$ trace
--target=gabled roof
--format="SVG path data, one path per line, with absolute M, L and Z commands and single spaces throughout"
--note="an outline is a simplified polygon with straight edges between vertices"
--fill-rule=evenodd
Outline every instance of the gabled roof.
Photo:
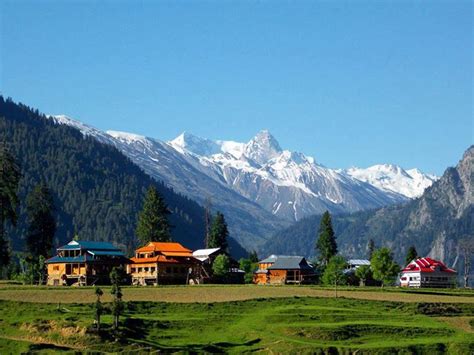
M 160 263 L 164 263 L 179 264 L 183 263 L 183 259 L 178 260 L 174 258 L 161 255 L 145 258 L 138 258 L 134 257 L 130 258 L 131 263 L 150 263 L 155 264 L 159 262 Z M 189 262 L 193 263 L 193 261 L 196 262 L 196 260 L 192 258 L 189 258 Z
M 456 273 L 455 269 L 448 268 L 443 262 L 427 257 L 425 258 L 421 258 L 414 260 L 405 267 L 401 272 L 433 272 L 437 271 L 451 273 Z
M 307 263 L 305 258 L 301 256 L 278 256 L 273 264 L 267 270 L 313 270 Z
M 77 240 L 79 241 L 72 240 L 74 241 L 71 241 L 67 244 L 58 248 L 57 250 L 81 250 L 79 249 L 88 250 L 115 250 L 113 251 L 119 250 L 119 249 L 109 242 L 95 241 L 85 241 Z
M 366 259 L 351 259 L 346 262 L 350 265 L 360 266 L 365 265 L 370 266 L 370 261 Z
M 179 243 L 175 242 L 150 242 L 149 244 L 140 248 L 136 250 L 137 253 L 150 252 L 158 252 L 164 255 L 169 256 L 192 256 L 192 251 L 186 248 Z
M 202 261 L 209 259 L 210 255 L 214 254 L 215 253 L 221 249 L 219 248 L 211 248 L 207 249 L 201 249 L 197 250 L 192 253 L 193 257 L 194 257 L 199 260 Z
M 87 262 L 93 260 L 93 256 L 87 253 L 86 254 L 77 256 L 75 257 L 65 257 L 55 256 L 51 258 L 46 260 L 45 263 L 49 264 L 58 263 L 82 263 Z

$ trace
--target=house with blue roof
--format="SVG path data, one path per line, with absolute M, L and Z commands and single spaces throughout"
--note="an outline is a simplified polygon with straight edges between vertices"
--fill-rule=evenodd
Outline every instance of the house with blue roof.
M 112 244 L 108 242 L 88 241 L 76 241 L 74 240 L 63 246 L 57 248 L 57 255 L 47 260 L 46 261 L 48 274 L 47 285 L 57 286 L 62 285 L 85 285 L 106 284 L 110 283 L 109 275 L 113 268 L 123 266 L 128 263 L 128 260 L 123 252 Z

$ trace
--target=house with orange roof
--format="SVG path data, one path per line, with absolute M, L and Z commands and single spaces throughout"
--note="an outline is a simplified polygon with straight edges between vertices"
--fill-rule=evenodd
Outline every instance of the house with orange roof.
M 146 245 L 136 250 L 134 257 L 130 259 L 131 263 L 127 266 L 127 270 L 132 279 L 132 284 L 137 285 L 179 284 L 186 284 L 191 281 L 196 283 L 201 268 L 199 260 L 193 257 L 192 251 L 186 248 L 179 243 L 173 242 L 151 242 Z

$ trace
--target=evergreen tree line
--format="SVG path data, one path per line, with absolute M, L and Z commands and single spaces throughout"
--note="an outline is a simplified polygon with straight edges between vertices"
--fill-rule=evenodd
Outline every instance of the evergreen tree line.
M 320 274 L 322 283 L 328 285 L 335 285 L 335 286 L 347 284 L 351 275 L 344 272 L 348 266 L 345 258 L 338 254 L 338 250 L 336 238 L 332 223 L 332 219 L 330 213 L 326 211 L 321 218 L 315 246 L 319 258 L 317 268 Z M 393 283 L 400 270 L 400 266 L 394 261 L 393 255 L 390 249 L 385 247 L 376 250 L 374 241 L 371 239 L 368 244 L 368 257 L 370 261 L 370 266 L 361 266 L 356 269 L 355 276 L 360 280 L 360 285 L 364 285 L 369 278 L 378 281 L 382 286 Z M 413 260 L 417 254 L 413 246 L 408 252 L 407 259 Z
M 1 203 L 2 229 L 0 233 L 2 262 L 8 261 L 5 254 L 8 250 L 6 240 L 14 251 L 20 252 L 28 250 L 26 235 L 32 232 L 27 204 L 17 201 L 26 201 L 28 195 L 36 186 L 41 184 L 49 190 L 49 197 L 55 207 L 54 212 L 56 232 L 50 244 L 56 246 L 67 242 L 77 235 L 79 239 L 109 241 L 131 253 L 140 242 L 135 238 L 135 232 L 147 227 L 142 226 L 138 227 L 138 215 L 143 206 L 143 199 L 151 185 L 167 204 L 169 225 L 168 236 L 192 248 L 202 247 L 201 237 L 204 233 L 203 208 L 191 200 L 174 192 L 163 184 L 153 180 L 114 147 L 99 142 L 93 138 L 85 136 L 75 128 L 64 125 L 56 124 L 36 110 L 0 96 L 0 142 L 4 142 L 11 156 L 21 173 L 17 189 L 17 200 L 10 199 L 17 211 L 13 217 L 5 199 Z M 12 191 L 6 191 L 6 185 L 1 187 L 7 196 Z

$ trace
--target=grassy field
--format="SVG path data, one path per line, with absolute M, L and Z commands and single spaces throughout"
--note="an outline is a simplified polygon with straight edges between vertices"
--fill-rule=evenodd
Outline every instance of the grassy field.
M 0 354 L 27 352 L 51 353 L 57 351 L 72 351 L 141 352 L 152 351 L 175 352 L 222 352 L 237 353 L 251 351 L 266 353 L 312 353 L 337 351 L 347 353 L 358 350 L 358 353 L 439 353 L 468 354 L 474 352 L 474 301 L 472 291 L 453 290 L 413 291 L 366 289 L 360 291 L 345 289 L 338 293 L 352 297 L 334 299 L 332 290 L 315 287 L 200 286 L 192 287 L 124 288 L 124 299 L 127 303 L 118 340 L 112 338 L 109 331 L 98 334 L 89 330 L 92 323 L 92 301 L 94 297 L 92 288 L 44 288 L 1 285 L 0 291 Z M 106 330 L 110 328 L 112 317 L 107 313 L 103 318 Z M 20 297 L 30 294 L 27 302 L 19 302 Z

